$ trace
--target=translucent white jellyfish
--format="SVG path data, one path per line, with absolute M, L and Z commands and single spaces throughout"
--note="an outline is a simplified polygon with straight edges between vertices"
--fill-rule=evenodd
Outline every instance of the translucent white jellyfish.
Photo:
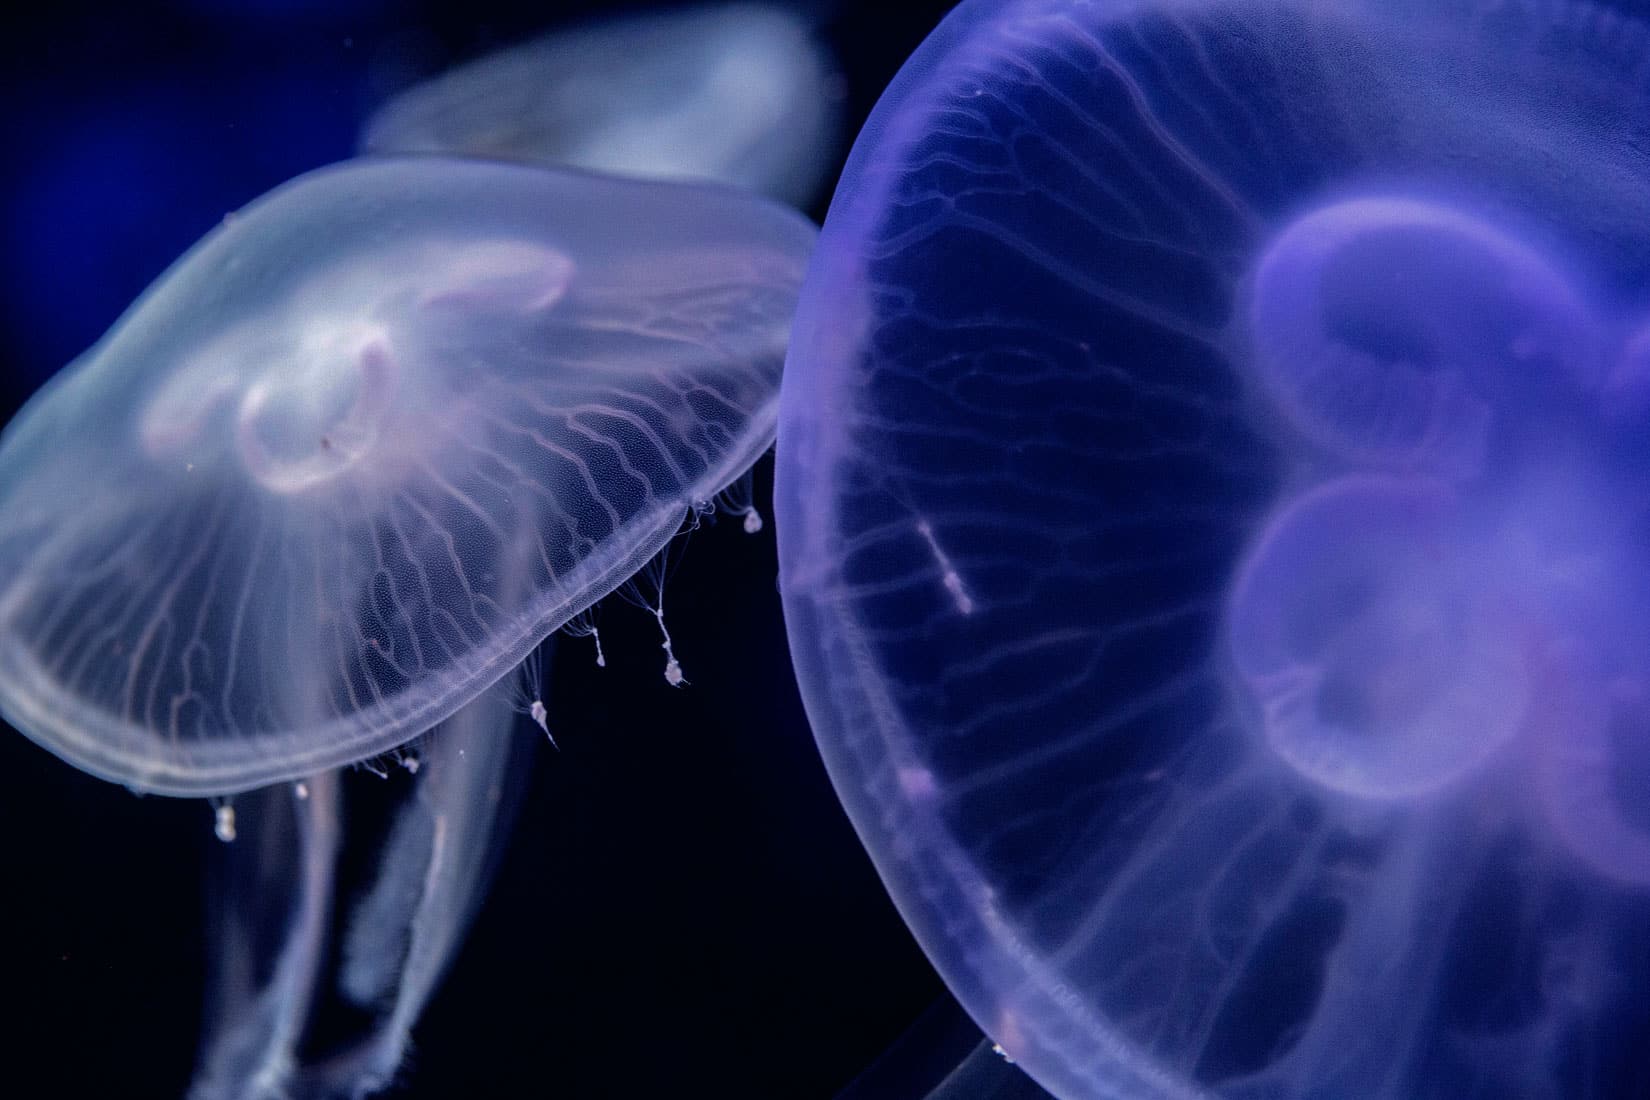
M 787 629 L 804 701 L 834 784 L 904 918 L 972 1019 L 1034 1078 L 1058 1097 L 1116 1100 L 1418 1100 L 1644 1096 L 1650 1075 L 1650 486 L 1645 416 L 1650 290 L 1650 27 L 1614 9 L 1563 0 L 966 0 L 932 35 L 886 92 L 850 154 L 804 286 L 782 388 L 775 504 Z
M 213 1029 L 193 1092 L 199 1099 L 366 1095 L 392 1082 L 418 1015 L 454 952 L 485 886 L 489 848 L 503 831 L 519 701 L 502 681 L 553 632 L 630 578 L 772 443 L 782 350 L 813 226 L 778 204 L 720 187 L 623 181 L 503 164 L 412 157 L 342 165 L 303 176 L 228 219 L 173 267 L 107 335 L 31 400 L 0 436 L 0 712 L 23 733 L 80 768 L 140 791 L 217 796 L 268 788 L 217 808 L 216 834 L 237 849 L 221 894 L 223 941 Z M 338 768 L 392 751 L 440 724 L 428 743 L 403 759 L 416 774 L 363 894 L 341 879 L 339 848 L 367 824 L 342 795 Z M 312 1022 L 324 1004 L 346 1004 L 361 1020 L 344 1038 Z M 681 678 L 665 632 L 667 674 Z
M 32 399 L 0 436 L 0 712 L 29 737 L 90 773 L 148 792 L 219 795 L 303 777 L 387 751 L 438 723 L 514 667 L 551 632 L 628 578 L 663 546 L 688 514 L 744 471 L 772 440 L 777 383 L 797 282 L 814 233 L 804 218 L 757 198 L 716 188 L 621 181 L 506 165 L 426 159 L 363 161 L 308 174 L 234 215 L 171 269 L 103 340 Z M 519 593 L 502 594 L 520 564 Z
M 842 96 L 833 61 L 805 17 L 778 5 L 733 3 L 618 18 L 566 30 L 473 61 L 402 93 L 383 106 L 364 127 L 360 146 L 365 153 L 444 153 L 573 166 L 643 178 L 711 179 L 754 190 L 801 207 L 811 202 L 829 169 L 838 138 Z

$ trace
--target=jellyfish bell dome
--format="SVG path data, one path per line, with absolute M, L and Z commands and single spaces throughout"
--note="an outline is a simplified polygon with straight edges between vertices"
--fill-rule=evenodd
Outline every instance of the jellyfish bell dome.
M 1645 818 L 1650 506 L 1643 473 L 1650 190 L 1650 32 L 1633 18 L 1587 3 L 968 0 L 952 12 L 891 84 L 853 149 L 804 284 L 782 387 L 775 506 L 787 627 L 802 694 L 834 784 L 904 918 L 972 1018 L 1030 1075 L 1060 1097 L 1437 1097 L 1637 1094 L 1644 1079 L 1645 960 L 1650 824 Z
M 771 441 L 780 366 L 797 285 L 815 231 L 803 218 L 764 200 L 715 187 L 645 183 L 492 163 L 390 158 L 326 168 L 297 179 L 228 218 L 160 279 L 102 340 L 34 397 L 0 436 L 0 709 L 20 731 L 83 769 L 144 791 L 223 794 L 304 776 L 388 750 L 433 726 L 513 668 L 549 633 L 630 576 L 674 534 L 685 515 L 740 475 Z

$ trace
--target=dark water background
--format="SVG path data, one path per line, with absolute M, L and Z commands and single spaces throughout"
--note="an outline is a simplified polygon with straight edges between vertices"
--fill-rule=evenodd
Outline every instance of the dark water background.
M 943 990 L 894 912 L 829 789 L 791 680 L 777 595 L 773 527 L 752 538 L 727 522 L 689 539 L 666 593 L 668 620 L 691 687 L 674 691 L 662 681 L 655 628 L 643 611 L 610 601 L 600 620 L 609 667 L 594 669 L 586 642 L 566 642 L 554 667 L 549 709 L 563 751 L 539 753 L 501 870 L 467 943 L 419 1027 L 404 1096 L 833 1096 L 910 1026 Z M 0 18 L 0 407 L 6 418 L 41 381 L 97 339 L 147 284 L 226 213 L 300 172 L 350 156 L 358 125 L 383 98 L 417 77 L 569 20 L 635 5 L 560 3 L 173 0 L 163 3 L 51 7 Z M 211 812 L 205 802 L 142 797 L 85 776 L 8 730 L 0 741 L 0 1094 L 15 1096 L 179 1097 L 189 1079 L 202 1026 Z M 948 4 L 846 2 L 816 9 L 845 69 L 850 136 L 888 79 Z M 757 500 L 766 508 L 772 461 L 757 472 Z

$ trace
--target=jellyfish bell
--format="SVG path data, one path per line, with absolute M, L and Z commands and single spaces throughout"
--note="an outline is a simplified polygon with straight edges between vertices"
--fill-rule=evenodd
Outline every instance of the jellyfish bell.
M 1650 35 L 1639 21 L 1580 3 L 969 0 L 955 9 L 893 81 L 853 148 L 805 280 L 782 388 L 775 507 L 787 628 L 802 697 L 835 786 L 905 920 L 971 1018 L 1040 1084 L 1062 1098 L 1610 1095 L 1595 1066 L 1646 1074 L 1642 1035 L 1614 1022 L 1646 1018 L 1639 965 L 1650 951 L 1633 811 L 1634 691 L 1650 654 L 1642 439 L 1609 419 L 1603 394 L 1633 394 L 1650 242 L 1650 109 L 1642 82 Z M 1539 657 L 1554 639 L 1582 648 L 1581 672 L 1543 672 Z
M 0 712 L 29 737 L 85 770 L 143 791 L 219 795 L 306 776 L 384 752 L 431 727 L 511 670 L 549 633 L 632 575 L 663 546 L 698 502 L 712 499 L 770 444 L 788 318 L 814 229 L 801 217 L 758 198 L 711 187 L 634 182 L 492 163 L 390 158 L 323 169 L 282 187 L 226 221 L 172 268 L 103 340 L 30 401 L 0 437 Z M 505 599 L 499 586 L 520 575 L 520 598 Z
M 822 182 L 837 140 L 841 98 L 833 63 L 804 16 L 777 4 L 740 2 L 621 17 L 555 32 L 462 65 L 393 97 L 366 123 L 360 143 L 363 153 L 439 153 L 575 166 L 641 178 L 710 179 L 748 188 L 795 205 L 807 206 Z

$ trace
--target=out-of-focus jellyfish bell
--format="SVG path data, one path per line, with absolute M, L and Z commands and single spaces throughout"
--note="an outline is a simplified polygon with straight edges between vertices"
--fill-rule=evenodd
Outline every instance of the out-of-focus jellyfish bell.
M 1650 29 L 1584 3 L 971 0 L 957 8 L 893 82 L 853 150 L 804 287 L 782 392 L 776 511 L 787 622 L 804 699 L 836 786 L 903 914 L 973 1019 L 1040 1083 L 1063 1098 L 1637 1096 L 1645 1084 L 1650 868 L 1650 494 L 1647 483 L 1650 257 Z
M 769 446 L 790 311 L 813 230 L 804 219 L 764 200 L 717 188 L 621 181 L 506 165 L 430 158 L 360 162 L 305 175 L 230 218 L 169 271 L 98 345 L 35 396 L 0 438 L 0 709 L 19 730 L 84 770 L 147 792 L 219 795 L 301 777 L 387 751 L 431 727 L 512 669 L 550 633 L 625 580 L 659 551 L 693 507 L 711 499 Z
M 619 18 L 561 31 L 461 66 L 392 98 L 364 127 L 360 148 L 367 153 L 443 153 L 572 166 L 642 178 L 710 179 L 750 189 L 801 207 L 810 203 L 823 181 L 838 139 L 841 94 L 832 60 L 804 17 L 779 5 L 734 3 Z

